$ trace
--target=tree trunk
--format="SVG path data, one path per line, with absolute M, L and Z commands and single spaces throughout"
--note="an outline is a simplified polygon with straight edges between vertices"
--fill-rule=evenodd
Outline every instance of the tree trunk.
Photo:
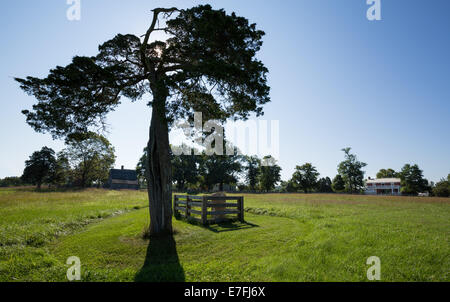
M 83 165 L 83 168 L 81 176 L 81 187 L 84 189 L 86 186 L 87 171 L 86 164 L 85 162 Z
M 158 236 L 172 234 L 172 182 L 170 152 L 169 137 L 167 121 L 165 117 L 165 97 L 160 97 L 154 91 L 154 98 L 151 124 L 150 129 L 150 135 L 147 152 L 148 178 L 148 190 L 150 218 L 150 236 Z
M 177 180 L 177 186 L 176 184 L 177 190 L 177 192 L 181 193 L 184 192 L 184 186 L 185 188 L 184 182 L 183 182 L 179 180 L 178 182 Z

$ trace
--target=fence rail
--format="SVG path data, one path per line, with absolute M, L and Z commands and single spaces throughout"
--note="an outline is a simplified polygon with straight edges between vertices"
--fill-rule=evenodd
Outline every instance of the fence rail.
M 173 205 L 174 213 L 187 219 L 196 221 L 202 223 L 203 225 L 214 224 L 222 222 L 238 220 L 239 221 L 244 222 L 244 197 L 240 196 L 234 197 L 229 196 L 225 197 L 201 196 L 175 195 Z

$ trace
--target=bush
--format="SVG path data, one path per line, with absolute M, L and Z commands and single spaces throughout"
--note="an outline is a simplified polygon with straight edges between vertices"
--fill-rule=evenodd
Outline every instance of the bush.
M 7 177 L 3 179 L 0 179 L 0 187 L 6 187 L 19 186 L 23 185 L 21 178 L 17 177 Z
M 442 181 L 438 183 L 437 183 L 435 187 L 433 189 L 433 194 L 438 197 L 449 197 L 450 195 L 450 181 Z
M 250 191 L 248 186 L 244 184 L 238 184 L 237 186 L 239 191 L 241 192 L 244 191 Z

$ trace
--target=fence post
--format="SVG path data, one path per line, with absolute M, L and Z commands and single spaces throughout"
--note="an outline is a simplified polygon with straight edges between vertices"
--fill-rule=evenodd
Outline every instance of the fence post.
M 190 201 L 191 201 L 189 196 L 187 196 L 186 199 L 186 206 L 185 213 L 186 219 L 189 219 L 190 215 L 190 211 L 191 207 Z
M 207 196 L 203 196 L 202 199 L 202 216 L 201 214 L 202 223 L 203 225 L 207 225 Z
M 239 197 L 238 200 L 238 212 L 239 210 L 238 218 L 240 222 L 244 222 L 245 221 L 244 218 L 244 197 Z
M 177 204 L 178 198 L 176 194 L 173 198 L 172 210 L 174 215 L 175 215 L 176 218 L 177 215 Z
M 173 207 L 173 212 L 175 216 L 176 218 L 178 213 L 178 212 L 176 208 L 177 206 L 178 200 L 178 196 L 176 195 L 174 196 Z

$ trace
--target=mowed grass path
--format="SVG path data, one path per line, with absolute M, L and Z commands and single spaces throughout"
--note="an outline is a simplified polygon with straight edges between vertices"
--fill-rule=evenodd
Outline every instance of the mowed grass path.
M 48 252 L 48 244 L 63 236 L 82 230 L 89 224 L 101 221 L 107 218 L 144 207 L 148 204 L 145 194 L 138 192 L 122 192 L 98 190 L 90 190 L 75 192 L 35 192 L 30 189 L 0 189 L 0 281 L 30 280 L 41 281 L 47 280 L 47 274 L 53 270 L 61 263 Z
M 0 280 L 66 281 L 66 258 L 77 255 L 82 261 L 82 276 L 84 281 L 366 281 L 367 257 L 378 256 L 381 260 L 381 281 L 449 281 L 450 261 L 449 231 L 450 227 L 450 199 L 370 196 L 282 194 L 245 195 L 246 224 L 231 224 L 206 228 L 174 220 L 175 233 L 174 238 L 142 240 L 142 231 L 148 224 L 148 212 L 145 192 L 90 190 L 76 193 L 41 193 L 18 191 L 0 191 Z M 40 238 L 41 234 L 45 239 L 26 241 L 30 236 Z

